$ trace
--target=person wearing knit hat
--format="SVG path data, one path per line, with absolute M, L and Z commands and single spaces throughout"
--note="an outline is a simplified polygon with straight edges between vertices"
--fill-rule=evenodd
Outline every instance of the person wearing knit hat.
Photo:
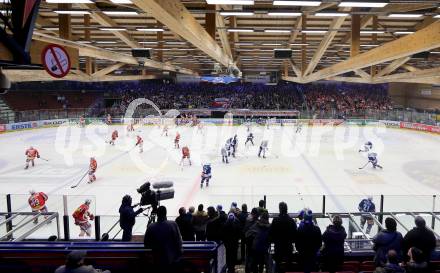
M 317 256 L 318 252 L 322 245 L 322 238 L 321 231 L 319 226 L 315 225 L 313 221 L 313 212 L 309 209 L 303 211 L 303 219 L 300 224 L 298 228 L 297 235 L 297 239 L 295 245 L 298 252 L 298 259 L 303 272 L 308 273 L 317 271 Z

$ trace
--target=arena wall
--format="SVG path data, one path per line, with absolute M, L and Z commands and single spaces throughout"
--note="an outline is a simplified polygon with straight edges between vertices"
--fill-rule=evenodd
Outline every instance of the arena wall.
M 400 83 L 389 83 L 389 94 L 395 106 L 401 106 L 405 108 L 413 108 L 418 109 L 431 110 L 440 109 L 440 86 L 435 86 L 427 84 Z

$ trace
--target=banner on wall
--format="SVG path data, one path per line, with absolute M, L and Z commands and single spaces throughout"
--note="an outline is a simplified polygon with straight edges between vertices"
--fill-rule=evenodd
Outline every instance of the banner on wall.
M 438 126 L 429 125 L 418 123 L 400 122 L 400 128 L 410 129 L 427 132 L 436 133 L 440 134 L 440 127 Z

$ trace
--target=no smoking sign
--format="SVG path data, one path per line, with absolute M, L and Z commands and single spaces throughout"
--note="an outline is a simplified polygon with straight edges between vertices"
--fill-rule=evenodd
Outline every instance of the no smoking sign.
M 42 63 L 46 71 L 52 76 L 58 78 L 62 78 L 68 74 L 71 68 L 71 64 L 69 56 L 66 50 L 62 47 L 54 44 L 50 44 L 43 49 L 42 54 Z

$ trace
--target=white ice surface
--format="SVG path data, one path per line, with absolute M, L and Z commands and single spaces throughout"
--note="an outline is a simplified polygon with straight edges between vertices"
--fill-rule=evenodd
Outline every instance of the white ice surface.
M 170 128 L 169 137 L 161 136 L 162 130 L 152 126 L 138 127 L 133 135 L 127 137 L 123 125 L 99 128 L 90 126 L 86 129 L 75 128 L 68 130 L 56 128 L 39 129 L 8 133 L 0 135 L 0 194 L 12 194 L 13 210 L 29 211 L 26 200 L 30 189 L 46 192 L 50 197 L 47 203 L 50 211 L 58 210 L 62 215 L 62 195 L 68 195 L 68 215 L 87 197 L 93 200 L 92 210 L 98 215 L 117 215 L 122 195 L 130 194 L 136 202 L 140 197 L 135 191 L 144 181 L 174 181 L 175 199 L 163 202 L 167 207 L 170 215 L 176 215 L 179 207 L 200 204 L 229 207 L 232 201 L 247 203 L 249 207 L 255 206 L 266 194 L 270 211 L 277 212 L 278 201 L 287 201 L 290 211 L 297 211 L 305 206 L 320 211 L 323 194 L 327 195 L 327 211 L 356 211 L 359 200 L 367 195 L 373 195 L 377 203 L 380 193 L 386 196 L 385 208 L 389 210 L 431 210 L 433 199 L 426 196 L 440 193 L 440 137 L 433 134 L 398 129 L 363 127 L 303 127 L 302 133 L 296 134 L 293 127 L 273 127 L 268 130 L 257 126 L 253 127 L 255 146 L 245 147 L 246 127 L 233 126 L 205 126 L 203 134 L 193 127 Z M 371 164 L 362 170 L 357 169 L 367 162 L 366 156 L 357 151 L 366 140 L 371 140 L 379 154 L 379 163 L 385 168 L 381 170 L 372 169 Z M 222 164 L 220 154 L 220 146 L 237 132 L 239 145 L 236 159 L 231 158 L 229 164 Z M 95 155 L 98 162 L 97 181 L 88 185 L 85 178 L 77 188 L 71 188 L 87 170 L 90 155 Z M 177 129 L 181 135 L 181 146 L 188 145 L 191 151 L 192 166 L 179 167 L 181 151 L 174 148 L 173 140 Z M 36 166 L 27 170 L 23 169 L 25 161 L 24 151 L 31 145 L 38 149 L 42 157 L 50 161 L 36 160 Z M 201 163 L 212 163 L 212 177 L 209 188 L 200 189 Z M 261 139 L 269 139 L 269 149 L 266 159 L 256 157 Z M 144 153 L 140 154 L 137 149 L 133 149 L 136 133 L 144 137 Z M 119 129 L 120 137 L 114 146 L 105 143 L 114 129 Z M 0 210 L 5 211 L 4 197 L 0 196 Z M 71 149 L 65 150 L 69 144 Z

